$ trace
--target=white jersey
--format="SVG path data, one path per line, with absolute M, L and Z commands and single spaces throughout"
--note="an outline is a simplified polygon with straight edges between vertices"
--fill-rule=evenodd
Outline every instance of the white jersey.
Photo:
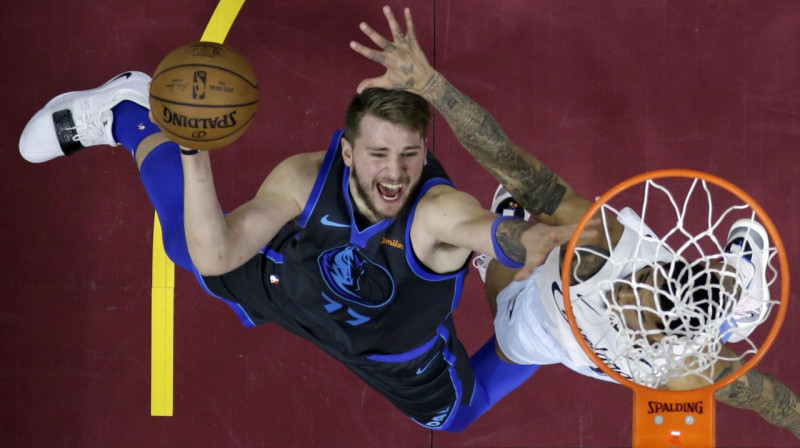
M 527 280 L 511 283 L 497 297 L 498 312 L 495 321 L 495 330 L 498 344 L 509 359 L 520 364 L 548 364 L 561 363 L 578 373 L 608 381 L 614 381 L 600 369 L 582 349 L 572 332 L 565 309 L 560 272 L 560 249 L 556 248 L 549 255 L 545 262 Z M 624 228 L 621 238 L 612 251 L 611 260 L 616 262 L 608 262 L 593 276 L 585 282 L 569 288 L 574 313 L 587 343 L 602 358 L 616 360 L 610 367 L 625 378 L 631 377 L 627 360 L 618 356 L 619 350 L 614 346 L 618 333 L 611 324 L 607 316 L 602 279 L 623 278 L 631 274 L 633 270 L 632 264 L 623 262 L 636 254 L 638 258 L 667 262 L 674 258 L 663 247 L 639 238 L 640 232 L 654 234 L 631 209 L 624 208 L 617 218 Z

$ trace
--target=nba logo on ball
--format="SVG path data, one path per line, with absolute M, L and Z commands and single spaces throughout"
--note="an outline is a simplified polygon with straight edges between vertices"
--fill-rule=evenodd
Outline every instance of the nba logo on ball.
M 193 91 L 192 95 L 193 99 L 205 99 L 206 81 L 206 71 L 195 71 L 194 75 L 193 86 Z
M 168 138 L 187 148 L 210 150 L 230 144 L 242 135 L 252 121 L 258 104 L 258 84 L 251 66 L 239 53 L 224 45 L 210 42 L 195 42 L 176 49 L 167 55 L 157 67 L 150 86 L 150 107 L 155 122 Z

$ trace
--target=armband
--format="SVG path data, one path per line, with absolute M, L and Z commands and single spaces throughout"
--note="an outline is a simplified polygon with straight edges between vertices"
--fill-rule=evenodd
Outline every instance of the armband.
M 497 241 L 496 232 L 497 226 L 502 222 L 509 219 L 520 219 L 512 216 L 499 216 L 493 223 L 491 230 L 492 243 L 496 258 L 499 262 L 505 266 L 516 269 L 522 268 L 525 263 L 519 263 L 512 260 L 507 256 L 503 249 Z

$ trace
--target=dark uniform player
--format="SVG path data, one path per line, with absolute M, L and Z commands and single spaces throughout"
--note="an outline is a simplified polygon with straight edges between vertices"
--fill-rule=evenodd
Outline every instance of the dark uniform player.
M 474 382 L 466 351 L 456 337 L 451 314 L 458 302 L 467 268 L 446 274 L 432 272 L 416 260 L 408 234 L 418 199 L 433 185 L 452 185 L 440 164 L 429 154 L 419 183 L 410 201 L 396 217 L 368 225 L 359 225 L 347 186 L 350 171 L 341 158 L 340 131 L 332 139 L 313 189 L 301 216 L 283 228 L 277 237 L 261 252 L 241 267 L 221 276 L 203 277 L 208 288 L 215 295 L 239 304 L 246 315 L 244 322 L 258 324 L 272 322 L 310 341 L 344 364 L 418 423 L 431 427 L 442 425 L 465 396 L 471 398 Z
M 470 359 L 457 339 L 450 314 L 458 304 L 466 265 L 473 250 L 485 253 L 510 266 L 521 267 L 520 276 L 529 275 L 551 249 L 569 240 L 574 226 L 554 227 L 501 217 L 481 208 L 474 198 L 453 188 L 439 165 L 427 152 L 425 139 L 430 111 L 426 101 L 413 93 L 371 88 L 358 93 L 347 110 L 345 135 L 336 134 L 328 151 L 296 154 L 280 162 L 266 178 L 255 197 L 224 217 L 215 193 L 208 153 L 187 150 L 168 140 L 148 119 L 147 74 L 127 71 L 97 89 L 58 96 L 31 118 L 20 139 L 20 154 L 30 162 L 42 162 L 95 145 L 122 145 L 131 151 L 139 167 L 140 178 L 158 214 L 162 227 L 165 250 L 174 263 L 192 272 L 211 293 L 228 301 L 247 326 L 273 322 L 311 341 L 344 364 L 418 423 L 436 429 L 459 431 L 535 372 L 536 366 L 509 365 L 497 358 L 493 337 Z
M 98 89 L 59 96 L 33 117 L 20 138 L 20 153 L 29 161 L 42 162 L 93 144 L 122 145 L 132 151 L 140 169 L 140 177 L 161 221 L 165 248 L 172 262 L 192 272 L 210 293 L 227 301 L 247 327 L 273 322 L 309 340 L 340 361 L 418 423 L 429 428 L 458 432 L 530 376 L 538 367 L 506 364 L 496 356 L 494 337 L 470 359 L 456 336 L 451 315 L 458 303 L 470 253 L 474 249 L 531 269 L 556 245 L 569 239 L 573 227 L 556 228 L 501 218 L 481 208 L 474 199 L 454 189 L 439 163 L 425 151 L 423 137 L 427 126 L 428 106 L 418 95 L 372 88 L 356 96 L 352 104 L 375 103 L 389 111 L 356 111 L 347 139 L 337 132 L 327 152 L 300 154 L 283 162 L 268 177 L 255 199 L 233 211 L 226 219 L 232 219 L 231 227 L 281 223 L 279 227 L 249 233 L 252 241 L 270 235 L 247 257 L 218 269 L 198 266 L 187 245 L 190 227 L 223 218 L 217 211 L 201 217 L 189 215 L 197 198 L 216 200 L 212 190 L 197 194 L 195 183 L 214 186 L 210 179 L 199 180 L 210 167 L 207 154 L 186 151 L 164 137 L 148 119 L 146 88 L 149 78 L 140 72 L 132 72 L 114 78 Z M 264 207 L 256 217 L 247 216 L 248 211 L 274 199 L 273 178 L 277 170 L 281 179 L 279 189 L 289 195 L 306 188 L 297 201 Z M 395 113 L 396 102 L 416 104 L 402 113 L 414 120 L 425 114 L 418 130 L 388 121 Z M 363 182 L 372 168 L 378 180 Z M 368 173 L 355 176 L 356 165 Z M 68 120 L 53 121 L 55 116 L 68 116 Z

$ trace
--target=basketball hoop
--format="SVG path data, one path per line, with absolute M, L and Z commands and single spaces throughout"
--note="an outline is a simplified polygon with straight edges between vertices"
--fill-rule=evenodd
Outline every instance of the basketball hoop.
M 566 312 L 573 334 L 582 348 L 602 372 L 633 391 L 633 446 L 638 448 L 667 447 L 713 447 L 715 443 L 715 391 L 735 381 L 758 363 L 775 340 L 786 313 L 789 284 L 787 255 L 776 228 L 762 208 L 740 188 L 716 176 L 697 171 L 676 169 L 648 172 L 622 182 L 600 197 L 581 219 L 566 249 L 561 272 Z M 767 272 L 756 280 L 752 253 L 743 255 L 744 245 L 735 248 L 730 242 L 740 235 L 769 241 L 760 253 Z M 577 247 L 578 238 L 592 217 L 600 217 L 605 247 Z M 594 304 L 585 289 L 581 289 L 580 264 L 593 258 L 605 267 L 595 273 Z M 715 382 L 721 372 L 714 369 L 718 361 L 734 361 L 743 363 L 737 371 Z M 585 328 L 597 335 L 599 325 L 606 329 L 590 347 Z M 684 381 L 692 386 L 688 390 L 666 391 L 667 383 L 674 387 Z M 721 353 L 727 343 L 738 356 L 732 359 Z M 611 240 L 621 234 L 625 229 L 625 244 Z

